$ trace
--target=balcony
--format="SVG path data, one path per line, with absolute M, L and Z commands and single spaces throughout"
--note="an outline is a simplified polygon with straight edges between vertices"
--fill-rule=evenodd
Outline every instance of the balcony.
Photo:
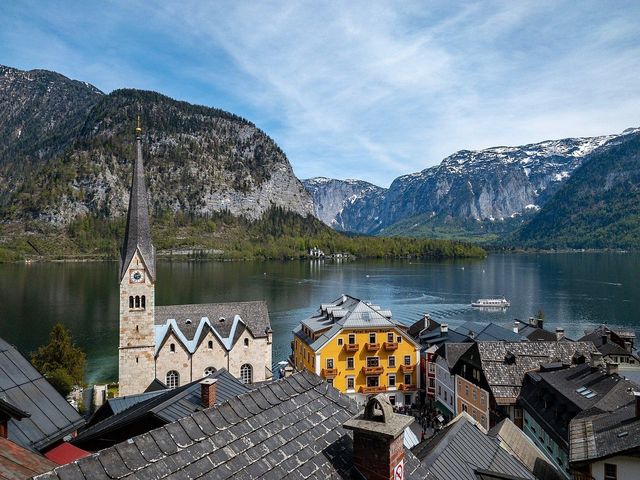
M 348 343 L 344 345 L 344 350 L 347 352 L 352 352 L 350 353 L 357 352 L 359 349 L 359 344 L 355 343 L 356 344 L 350 344 Z
M 378 386 L 372 387 L 361 386 L 358 391 L 363 394 L 373 394 L 382 393 L 386 392 L 386 387 L 382 386 Z
M 327 378 L 333 378 L 337 376 L 338 372 L 337 368 L 322 368 L 321 373 L 322 377 Z
M 371 366 L 369 367 L 366 366 L 362 367 L 361 372 L 365 375 L 379 375 L 383 373 L 384 372 L 384 368 L 380 366 Z
M 415 370 L 415 365 L 401 365 L 401 369 L 402 373 L 413 373 Z
M 366 350 L 371 351 L 376 351 L 380 349 L 380 344 L 378 343 L 366 343 L 365 346 Z
M 413 384 L 401 384 L 398 386 L 398 390 L 401 391 L 413 391 L 417 390 L 417 385 Z
M 398 349 L 398 343 L 396 342 L 384 342 L 383 347 L 386 351 L 393 351 Z

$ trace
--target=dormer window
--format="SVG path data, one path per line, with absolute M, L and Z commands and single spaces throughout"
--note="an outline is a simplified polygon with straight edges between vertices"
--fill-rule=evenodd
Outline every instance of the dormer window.
M 224 323 L 225 321 L 225 317 L 220 317 L 219 320 L 220 323 Z
M 185 324 L 189 325 L 192 324 L 192 320 L 190 319 L 186 319 L 185 322 Z

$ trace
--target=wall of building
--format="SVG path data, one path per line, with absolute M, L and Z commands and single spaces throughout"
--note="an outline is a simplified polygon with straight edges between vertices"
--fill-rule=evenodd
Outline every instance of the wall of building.
M 272 345 L 267 340 L 267 338 L 254 338 L 246 328 L 229 353 L 229 370 L 231 374 L 240 379 L 242 365 L 246 364 L 251 365 L 253 374 L 253 382 L 264 381 L 271 378 L 272 354 Z
M 632 479 L 636 479 L 640 477 L 640 458 L 627 456 L 615 456 L 602 461 L 596 462 L 591 465 L 591 474 L 595 480 L 605 480 L 604 471 L 605 473 L 605 463 L 608 464 L 616 465 L 617 469 L 617 477 L 619 480 Z
M 161 347 L 156 357 L 156 363 L 155 370 L 157 379 L 164 383 L 167 381 L 167 373 L 171 371 L 177 371 L 179 375 L 179 386 L 189 383 L 193 380 L 192 376 L 191 361 L 191 355 L 178 339 L 174 333 L 172 332 Z M 173 345 L 175 351 L 171 351 Z M 200 378 L 198 371 L 198 378 Z
M 455 396 L 455 386 L 454 375 L 450 374 L 447 362 L 444 358 L 438 356 L 436 359 L 436 379 L 435 390 L 436 408 L 440 409 L 442 413 L 448 415 L 450 418 L 456 415 Z
M 209 330 L 200 344 L 192 356 L 192 363 L 193 381 L 204 376 L 205 369 L 212 367 L 216 369 L 224 368 L 228 370 L 228 355 L 226 350 L 212 332 Z M 208 348 L 210 344 L 212 348 Z
M 455 375 L 455 381 L 456 387 L 455 391 L 456 399 L 456 411 L 459 413 L 466 411 L 475 420 L 487 430 L 490 428 L 489 423 L 489 392 L 481 388 L 460 376 Z
M 557 468 L 561 472 L 568 478 L 570 478 L 569 456 L 568 451 L 563 450 L 532 416 L 525 409 L 523 412 L 523 430 L 534 442 L 538 447 Z

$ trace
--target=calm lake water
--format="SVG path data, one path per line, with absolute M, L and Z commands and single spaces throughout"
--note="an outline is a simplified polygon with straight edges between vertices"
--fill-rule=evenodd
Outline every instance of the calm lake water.
M 640 254 L 602 253 L 534 254 L 490 255 L 487 259 L 433 262 L 423 261 L 367 261 L 339 264 L 319 261 L 281 262 L 162 262 L 158 264 L 157 304 L 200 303 L 265 299 L 268 304 L 274 336 L 273 363 L 288 357 L 292 330 L 300 320 L 313 313 L 321 303 L 331 301 L 344 292 L 391 309 L 395 318 L 408 324 L 418 319 L 424 311 L 453 328 L 465 321 L 496 322 L 511 328 L 514 318 L 525 319 L 540 309 L 544 310 L 548 327 L 564 326 L 569 337 L 576 338 L 582 335 L 585 329 L 604 322 L 612 326 L 632 327 L 640 333 Z M 30 265 L 14 264 L 0 265 L 0 335 L 26 353 L 46 342 L 52 326 L 58 319 L 70 328 L 77 342 L 88 354 L 87 382 L 117 379 L 118 309 L 117 263 L 48 263 Z M 505 312 L 483 312 L 470 308 L 469 303 L 477 298 L 505 295 L 513 305 Z

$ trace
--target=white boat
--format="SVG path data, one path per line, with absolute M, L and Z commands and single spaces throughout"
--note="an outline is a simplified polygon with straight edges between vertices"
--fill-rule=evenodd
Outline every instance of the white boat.
M 503 297 L 498 299 L 479 299 L 471 304 L 472 307 L 481 308 L 506 308 L 510 307 L 510 302 Z

